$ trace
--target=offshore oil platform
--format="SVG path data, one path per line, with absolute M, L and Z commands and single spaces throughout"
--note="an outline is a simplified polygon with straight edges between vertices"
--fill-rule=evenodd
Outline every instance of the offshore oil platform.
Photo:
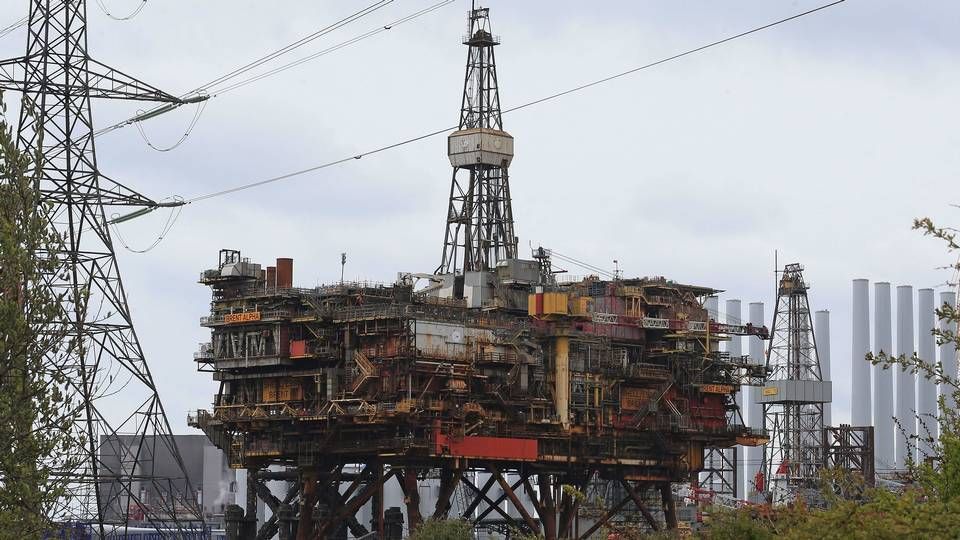
M 200 282 L 212 290 L 211 313 L 200 321 L 212 334 L 194 357 L 201 371 L 211 372 L 220 385 L 211 408 L 189 418 L 248 475 L 247 508 L 232 507 L 226 521 L 231 538 L 294 538 L 399 537 L 392 531 L 404 515 L 409 531 L 428 518 L 463 518 L 477 525 L 540 533 L 547 539 L 586 538 L 632 511 L 650 531 L 678 526 L 672 484 L 696 482 L 709 449 L 764 445 L 767 434 L 744 423 L 734 397 L 742 385 L 763 385 L 767 367 L 721 351 L 719 344 L 735 334 L 769 338 L 766 326 L 721 324 L 703 307 L 706 298 L 720 291 L 657 277 L 558 281 L 549 249 L 534 248 L 529 259 L 519 257 L 507 174 L 514 154 L 514 138 L 502 126 L 494 50 L 500 39 L 491 32 L 488 8 L 474 8 L 469 13 L 468 54 L 459 129 L 448 136 L 448 153 L 453 172 L 441 263 L 434 273 L 400 273 L 395 284 L 341 283 L 309 288 L 296 287 L 291 258 L 263 266 L 230 249 L 221 250 L 216 265 L 200 274 Z M 385 509 L 384 486 L 395 480 L 403 494 L 404 509 Z M 418 484 L 430 480 L 437 488 L 428 505 L 422 501 Z M 258 498 L 273 510 L 269 520 L 256 521 Z M 276 495 L 266 483 L 286 481 L 286 494 Z M 588 495 L 597 484 L 611 488 L 603 499 Z M 361 507 L 372 508 L 369 527 L 357 518 Z

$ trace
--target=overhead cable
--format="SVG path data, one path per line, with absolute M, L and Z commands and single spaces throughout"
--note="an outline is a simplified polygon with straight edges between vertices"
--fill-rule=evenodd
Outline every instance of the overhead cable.
M 25 16 L 17 21 L 1 29 L 0 30 L 0 38 L 2 38 L 18 29 L 28 23 L 28 17 Z
M 388 5 L 394 0 L 380 0 L 367 7 L 263 56 L 259 58 L 211 80 L 178 97 L 184 102 L 178 103 L 165 103 L 142 112 L 136 116 L 94 132 L 94 138 L 104 134 L 170 111 L 177 108 L 186 103 L 197 101 L 197 96 L 209 97 L 211 88 L 244 74 L 272 60 L 299 48 Z
M 549 250 L 551 257 L 554 257 L 568 263 L 573 264 L 587 270 L 610 277 L 616 277 L 616 274 L 591 264 L 560 253 L 554 250 Z
M 379 1 L 347 17 L 314 32 L 300 39 L 221 76 L 199 87 L 195 90 L 207 90 L 216 85 L 262 65 L 267 62 L 301 47 L 331 32 L 349 24 L 393 2 L 393 0 L 379 0 Z
M 131 11 L 128 15 L 122 16 L 116 16 L 110 12 L 103 2 L 103 0 L 96 0 L 96 2 L 105 15 L 114 20 L 119 21 L 127 21 L 136 17 L 142 10 L 146 6 L 147 0 L 139 0 L 139 5 Z
M 374 36 L 434 11 L 452 3 L 457 0 L 444 0 L 421 10 L 381 26 L 317 52 L 252 77 L 234 83 L 216 91 L 211 97 L 215 97 L 249 84 L 282 72 L 340 49 L 354 44 Z
M 846 0 L 837 0 L 828 4 L 799 13 L 692 49 L 609 76 L 503 110 L 502 114 L 513 112 L 556 99 L 605 83 L 724 44 L 729 42 L 820 11 L 844 2 Z M 306 174 L 358 159 L 439 135 L 457 129 L 459 125 L 454 125 L 350 156 L 277 176 L 194 197 L 185 201 L 185 205 L 266 185 Z
M 151 251 L 161 243 L 176 223 L 180 216 L 183 206 L 174 204 L 183 201 L 178 197 L 172 197 L 164 202 L 165 206 L 170 208 L 170 212 L 156 239 L 149 245 L 143 249 L 132 248 L 122 235 L 118 224 L 124 221 L 123 217 L 115 214 L 108 223 L 114 225 L 114 231 L 122 246 L 127 250 L 134 253 L 141 254 Z M 148 209 L 144 209 L 143 214 L 148 213 Z
M 200 118 L 207 105 L 207 100 L 199 102 L 193 118 L 181 137 L 173 144 L 165 147 L 160 147 L 153 144 L 146 134 L 140 121 L 134 123 L 141 137 L 148 147 L 159 152 L 168 152 L 178 147 L 189 137 Z

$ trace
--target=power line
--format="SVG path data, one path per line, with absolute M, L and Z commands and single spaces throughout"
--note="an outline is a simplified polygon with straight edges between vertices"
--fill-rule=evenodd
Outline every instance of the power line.
M 351 45 L 392 29 L 395 27 L 437 10 L 456 1 L 457 0 L 444 0 L 421 10 L 386 24 L 322 50 L 258 75 L 239 81 L 217 91 L 210 97 L 215 97 L 249 84 L 271 76 Z
M 643 65 L 581 85 L 503 110 L 503 114 L 520 110 L 565 96 L 639 72 L 699 52 L 727 43 L 835 6 L 847 0 L 836 0 L 832 2 L 752 29 Z M 187 199 L 183 204 L 189 204 L 254 188 L 299 176 L 372 155 L 429 138 L 457 129 L 457 124 L 400 141 L 392 144 L 307 168 L 222 190 Z
M 194 91 L 205 90 L 209 91 L 211 87 L 258 67 L 269 61 L 299 48 L 325 35 L 384 7 L 394 0 L 379 0 L 379 1 L 351 15 L 283 47 L 219 77 L 199 87 Z
M 549 250 L 550 255 L 564 262 L 570 263 L 590 271 L 595 272 L 603 276 L 612 278 L 616 277 L 615 273 L 606 270 L 599 267 L 560 253 L 554 250 Z
M 380 0 L 367 7 L 280 48 L 239 67 L 191 90 L 179 96 L 187 102 L 196 101 L 196 98 L 202 96 L 204 100 L 209 94 L 211 88 L 244 74 L 272 60 L 297 49 L 386 6 L 395 0 Z M 179 107 L 185 103 L 168 103 L 146 110 L 131 118 L 99 130 L 94 133 L 95 138 L 101 135 L 170 111 Z
M 124 16 L 116 16 L 110 12 L 103 2 L 103 0 L 96 0 L 96 2 L 105 15 L 114 20 L 119 21 L 127 21 L 136 17 L 142 10 L 146 6 L 147 0 L 140 0 L 140 4 L 128 14 Z
M 184 205 L 248 189 L 265 185 L 337 165 L 353 160 L 357 160 L 363 157 L 386 151 L 395 148 L 444 133 L 459 126 L 454 126 L 445 128 L 362 153 L 347 157 L 308 168 L 269 178 L 255 182 L 200 196 L 184 201 Z
M 183 206 L 174 206 L 170 208 L 170 212 L 156 239 L 146 247 L 141 249 L 133 248 L 122 235 L 118 225 L 114 222 L 114 231 L 122 246 L 127 250 L 133 253 L 141 254 L 146 253 L 152 250 L 160 244 L 171 230 L 176 223 L 180 216 Z M 171 197 L 170 202 L 179 202 L 179 197 Z M 115 214 L 114 219 L 119 218 Z
M 4 28 L 0 29 L 0 38 L 2 38 L 23 26 L 28 22 L 28 18 L 26 16 L 22 18 Z
M 135 125 L 141 137 L 148 147 L 159 152 L 168 152 L 180 146 L 189 136 L 199 121 L 207 105 L 207 101 L 205 100 L 198 104 L 197 108 L 191 121 L 181 137 L 172 145 L 165 147 L 159 147 L 154 145 L 147 136 L 140 122 L 136 122 Z

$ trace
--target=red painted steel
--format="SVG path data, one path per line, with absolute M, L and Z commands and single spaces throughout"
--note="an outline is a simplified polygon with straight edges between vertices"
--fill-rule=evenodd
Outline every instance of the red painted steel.
M 306 340 L 291 340 L 289 350 L 290 348 L 290 357 L 298 357 L 306 355 Z
M 538 447 L 537 440 L 533 439 L 504 438 L 496 437 L 466 437 L 458 439 L 436 432 L 434 454 L 459 457 L 529 461 L 535 461 L 538 456 Z

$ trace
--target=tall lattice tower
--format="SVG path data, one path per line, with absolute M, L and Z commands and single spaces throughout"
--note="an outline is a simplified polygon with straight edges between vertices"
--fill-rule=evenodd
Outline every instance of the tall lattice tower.
M 56 472 L 71 479 L 66 495 L 49 513 L 57 521 L 91 522 L 100 538 L 116 526 L 150 525 L 177 537 L 202 525 L 202 517 L 134 328 L 119 271 L 106 215 L 127 208 L 157 208 L 160 204 L 98 173 L 90 102 L 92 98 L 181 102 L 175 97 L 90 58 L 87 51 L 86 1 L 80 0 L 33 0 L 30 4 L 26 55 L 0 62 L 0 88 L 22 92 L 17 146 L 35 159 L 39 199 L 51 227 L 63 238 L 63 252 L 57 256 L 57 268 L 37 283 L 63 295 L 63 309 L 70 322 L 64 342 L 71 344 L 66 351 L 47 359 L 62 373 L 79 408 L 73 412 L 77 420 L 74 436 L 77 468 Z
M 824 461 L 823 418 L 823 405 L 831 400 L 831 383 L 822 379 L 807 292 L 809 288 L 803 277 L 803 269 L 798 263 L 785 266 L 778 285 L 778 295 L 766 365 L 769 374 L 760 396 L 764 417 L 764 429 L 770 431 L 770 441 L 764 448 L 762 471 L 764 489 L 773 503 L 788 503 L 804 490 L 816 488 Z
M 459 125 L 459 129 L 448 137 L 448 153 L 453 170 L 442 262 L 437 274 L 455 274 L 492 270 L 499 260 L 515 258 L 517 254 L 517 241 L 515 236 L 508 177 L 508 169 L 513 157 L 513 139 L 502 127 L 494 48 L 500 41 L 491 31 L 488 8 L 474 8 L 470 11 L 468 33 L 462 42 L 469 47 Z

